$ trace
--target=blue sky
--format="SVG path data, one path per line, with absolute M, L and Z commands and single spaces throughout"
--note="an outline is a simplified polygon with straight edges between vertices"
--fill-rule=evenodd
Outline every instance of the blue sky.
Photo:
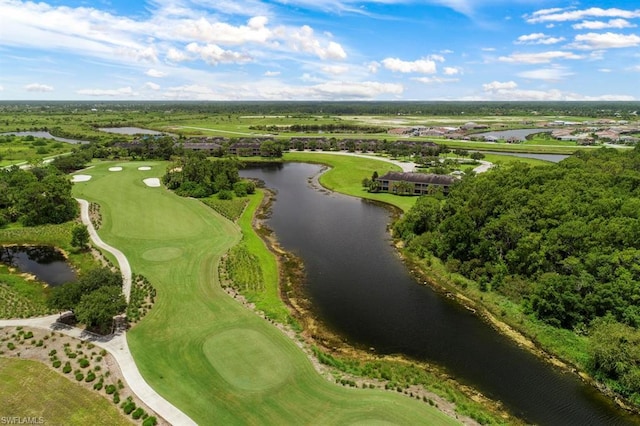
M 40 2 L 0 0 L 0 100 L 465 100 L 640 100 L 640 3 L 636 0 L 608 1 L 506 0 L 138 0 L 44 0 Z

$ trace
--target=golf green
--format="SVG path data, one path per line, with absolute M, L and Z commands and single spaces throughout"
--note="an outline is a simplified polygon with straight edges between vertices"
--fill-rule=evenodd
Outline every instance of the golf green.
M 200 424 L 340 424 L 456 424 L 455 420 L 423 402 L 401 395 L 380 390 L 363 390 L 347 388 L 331 383 L 318 374 L 305 354 L 278 329 L 228 296 L 219 286 L 218 265 L 221 256 L 242 238 L 239 228 L 197 200 L 179 197 L 163 188 L 147 187 L 142 179 L 161 176 L 167 163 L 145 161 L 152 171 L 138 171 L 139 163 L 127 163 L 100 163 L 81 173 L 92 175 L 92 180 L 74 184 L 74 195 L 100 204 L 104 222 L 99 232 L 105 242 L 120 249 L 128 257 L 134 272 L 145 275 L 157 289 L 156 304 L 147 316 L 127 334 L 130 348 L 143 377 L 154 389 Z M 109 172 L 112 166 L 123 167 L 121 172 Z

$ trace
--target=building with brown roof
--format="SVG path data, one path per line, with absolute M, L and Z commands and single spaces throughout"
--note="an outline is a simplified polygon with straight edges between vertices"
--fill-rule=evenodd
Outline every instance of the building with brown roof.
M 451 186 L 455 183 L 457 179 L 448 175 L 444 175 L 417 173 L 389 172 L 375 180 L 380 184 L 379 191 L 398 194 L 413 195 L 420 195 L 433 193 L 436 189 L 442 189 L 443 193 L 447 194 Z

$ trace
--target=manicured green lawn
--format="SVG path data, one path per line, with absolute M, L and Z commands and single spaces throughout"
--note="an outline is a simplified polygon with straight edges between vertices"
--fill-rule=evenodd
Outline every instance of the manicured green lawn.
M 107 426 L 118 425 L 132 425 L 112 402 L 86 389 L 53 371 L 48 367 L 36 361 L 5 358 L 0 358 L 0 416 L 8 420 L 13 417 L 26 418 L 43 418 L 44 424 L 55 425 L 103 425 Z
M 292 152 L 283 154 L 286 161 L 294 161 L 329 165 L 332 169 L 323 174 L 320 179 L 322 185 L 334 191 L 349 195 L 378 201 L 393 205 L 404 211 L 409 210 L 415 203 L 418 197 L 406 196 L 399 196 L 386 193 L 369 193 L 362 185 L 362 181 L 365 177 L 370 179 L 374 171 L 378 171 L 379 177 L 390 171 L 401 171 L 400 167 L 390 163 L 373 159 L 342 155 L 315 153 Z
M 320 424 L 324 425 L 357 423 L 368 424 L 386 422 L 396 424 L 454 424 L 454 420 L 422 402 L 385 391 L 348 389 L 331 383 L 319 376 L 303 352 L 279 330 L 226 295 L 219 286 L 217 271 L 220 256 L 241 238 L 239 228 L 196 200 L 178 197 L 162 188 L 148 188 L 141 179 L 164 174 L 165 163 L 146 163 L 153 168 L 146 173 L 136 169 L 143 163 L 122 163 L 123 172 L 108 172 L 108 168 L 116 163 L 102 164 L 84 172 L 93 176 L 92 180 L 74 185 L 75 196 L 101 203 L 104 224 L 99 232 L 105 241 L 123 251 L 128 257 L 135 272 L 145 275 L 157 289 L 156 306 L 128 335 L 129 344 L 143 376 L 157 391 L 201 424 Z M 160 248 L 164 248 L 161 256 L 155 256 Z

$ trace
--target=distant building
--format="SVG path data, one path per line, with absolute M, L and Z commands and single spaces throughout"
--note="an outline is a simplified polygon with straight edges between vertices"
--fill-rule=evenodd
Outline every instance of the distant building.
M 442 189 L 443 193 L 447 194 L 450 188 L 457 180 L 455 177 L 447 175 L 416 173 L 389 172 L 383 176 L 377 178 L 376 181 L 380 183 L 380 191 L 385 192 L 403 194 L 420 195 L 432 193 L 434 189 Z

